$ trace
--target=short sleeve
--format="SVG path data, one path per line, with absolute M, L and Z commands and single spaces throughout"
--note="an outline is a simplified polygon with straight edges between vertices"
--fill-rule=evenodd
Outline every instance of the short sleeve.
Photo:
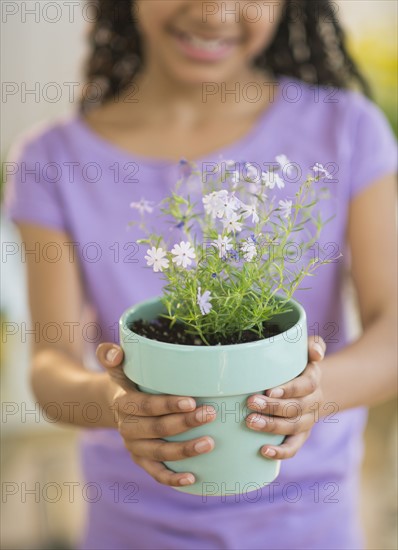
M 4 173 L 6 178 L 4 199 L 2 207 L 3 215 L 15 222 L 21 222 L 32 223 L 60 230 L 66 230 L 65 218 L 59 194 L 59 181 L 57 177 L 57 160 L 52 158 L 47 149 L 45 136 L 39 135 L 32 137 L 26 138 L 13 147 L 7 160 L 4 164 Z
M 352 149 L 350 172 L 350 195 L 352 199 L 359 193 L 374 182 L 383 177 L 397 172 L 397 142 L 387 119 L 379 107 L 359 94 L 353 94 L 356 101 L 354 131 L 351 137 L 351 151 Z

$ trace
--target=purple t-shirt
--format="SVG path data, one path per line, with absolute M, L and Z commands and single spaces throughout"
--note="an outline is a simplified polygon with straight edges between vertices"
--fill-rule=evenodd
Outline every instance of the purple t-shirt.
M 358 408 L 338 413 L 330 403 L 327 417 L 316 423 L 309 438 L 295 458 L 282 462 L 281 474 L 273 485 L 243 495 L 206 498 L 184 494 L 156 482 L 132 461 L 117 430 L 84 430 L 82 438 L 81 453 L 85 479 L 93 484 L 83 549 L 310 549 L 317 550 L 358 549 L 364 547 L 358 519 L 358 473 L 362 451 L 362 434 L 366 419 L 366 408 Z M 67 231 L 75 242 L 87 298 L 94 308 L 103 341 L 117 341 L 117 321 L 124 310 L 137 302 L 160 294 L 163 283 L 159 275 L 143 267 L 146 247 L 134 244 L 143 234 L 137 225 L 129 226 L 129 221 L 140 220 L 140 212 L 128 206 L 143 198 L 156 204 L 169 193 L 181 170 L 177 163 L 143 157 L 126 152 L 96 135 L 77 114 L 29 137 L 19 149 L 16 172 L 7 186 L 6 209 L 13 219 Z M 305 175 L 316 161 L 327 165 L 335 178 L 329 186 L 333 198 L 324 202 L 324 217 L 335 216 L 324 229 L 320 243 L 323 256 L 340 251 L 347 256 L 344 238 L 350 200 L 376 180 L 396 170 L 396 143 L 388 124 L 378 108 L 358 93 L 311 87 L 293 79 L 282 78 L 276 100 L 243 138 L 198 161 L 236 160 L 259 164 L 270 163 L 281 153 L 300 165 Z M 306 282 L 312 289 L 298 292 L 295 296 L 306 308 L 310 333 L 318 332 L 326 339 L 329 355 L 347 343 L 343 305 L 342 286 L 345 258 L 320 269 L 315 277 Z M 293 183 L 280 191 L 280 199 L 289 198 L 295 188 Z M 161 226 L 155 214 L 151 221 L 158 230 L 169 231 L 168 225 Z

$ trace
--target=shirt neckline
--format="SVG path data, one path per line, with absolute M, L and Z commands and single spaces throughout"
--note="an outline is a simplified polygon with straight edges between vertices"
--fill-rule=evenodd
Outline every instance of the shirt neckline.
M 276 97 L 260 114 L 249 130 L 241 137 L 231 143 L 226 145 L 200 157 L 193 159 L 187 159 L 195 164 L 199 164 L 203 162 L 226 157 L 233 158 L 238 150 L 241 158 L 241 151 L 247 148 L 248 145 L 255 140 L 262 131 L 265 123 L 269 124 L 276 114 L 283 98 L 282 91 L 284 76 L 276 78 L 277 88 Z M 137 154 L 129 151 L 117 145 L 95 132 L 84 120 L 79 111 L 73 118 L 72 122 L 84 138 L 86 144 L 88 139 L 102 154 L 121 157 L 128 161 L 134 161 L 143 166 L 160 169 L 174 166 L 178 164 L 178 160 L 164 159 Z

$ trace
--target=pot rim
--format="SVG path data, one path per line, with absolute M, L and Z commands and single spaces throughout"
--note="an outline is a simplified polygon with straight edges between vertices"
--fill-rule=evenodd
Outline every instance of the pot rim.
M 223 350 L 230 351 L 238 347 L 255 348 L 259 346 L 264 346 L 265 343 L 273 344 L 277 341 L 284 339 L 289 332 L 297 326 L 302 325 L 306 320 L 306 313 L 304 307 L 297 301 L 292 298 L 288 300 L 297 311 L 299 315 L 297 322 L 288 329 L 274 336 L 251 342 L 222 345 L 224 344 L 210 345 L 192 345 L 178 344 L 163 342 L 145 337 L 138 334 L 131 330 L 127 325 L 128 318 L 140 308 L 144 305 L 148 305 L 161 303 L 161 297 L 159 296 L 135 304 L 124 311 L 119 320 L 119 329 L 125 333 L 130 333 L 140 340 L 142 340 L 146 343 L 150 343 L 153 347 L 157 347 L 162 349 L 179 348 L 182 350 L 194 350 L 203 353 L 208 353 L 215 350 Z

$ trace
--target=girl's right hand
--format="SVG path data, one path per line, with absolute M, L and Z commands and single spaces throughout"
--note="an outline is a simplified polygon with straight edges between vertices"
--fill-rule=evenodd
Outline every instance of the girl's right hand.
M 123 350 L 119 346 L 109 343 L 101 343 L 97 349 L 97 358 L 109 373 L 109 383 L 106 387 L 106 400 L 115 415 L 115 423 L 134 462 L 140 466 L 158 482 L 170 486 L 181 486 L 193 484 L 195 480 L 193 473 L 174 473 L 161 462 L 179 460 L 209 452 L 214 448 L 214 440 L 207 436 L 184 442 L 167 442 L 163 438 L 181 433 L 214 420 L 217 415 L 213 407 L 205 405 L 197 408 L 195 400 L 191 397 L 168 395 L 155 395 L 139 391 L 136 385 L 125 376 L 121 364 L 123 360 Z

